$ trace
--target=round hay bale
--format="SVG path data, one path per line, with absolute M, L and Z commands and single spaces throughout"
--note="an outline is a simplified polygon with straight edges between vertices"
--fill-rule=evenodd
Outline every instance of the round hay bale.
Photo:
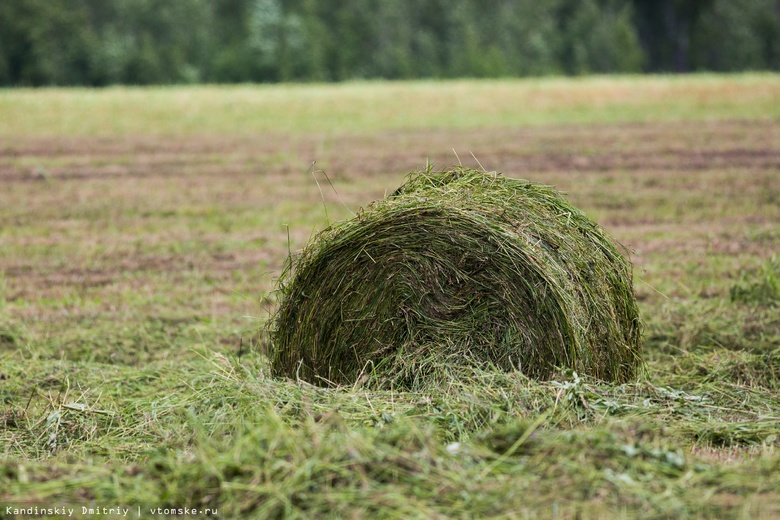
M 289 257 L 277 288 L 279 307 L 268 323 L 271 365 L 274 375 L 296 377 L 319 385 L 352 384 L 363 375 L 410 389 L 466 369 L 520 370 L 528 376 L 544 380 L 564 368 L 607 381 L 626 382 L 636 377 L 640 364 L 640 322 L 632 285 L 632 266 L 613 239 L 551 187 L 457 166 L 447 171 L 414 173 L 391 195 L 366 207 L 355 218 L 335 224 L 319 233 L 298 255 Z

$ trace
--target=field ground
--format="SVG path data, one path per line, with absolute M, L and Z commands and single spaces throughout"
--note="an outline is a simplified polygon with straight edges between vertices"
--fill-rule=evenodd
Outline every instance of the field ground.
M 0 506 L 0 516 L 25 516 L 24 507 L 129 507 L 131 516 L 149 517 L 153 508 L 217 509 L 220 517 L 252 517 L 777 518 L 780 513 L 780 76 L 751 76 L 428 83 L 366 83 L 326 86 L 0 91 Z M 645 326 L 646 375 L 634 384 L 615 386 L 563 373 L 554 381 L 534 382 L 518 374 L 474 373 L 473 379 L 418 393 L 351 388 L 325 389 L 269 377 L 256 330 L 274 304 L 271 289 L 289 250 L 298 250 L 328 219 L 340 219 L 401 184 L 406 173 L 429 162 L 442 166 L 458 162 L 554 185 L 634 252 L 635 288 Z

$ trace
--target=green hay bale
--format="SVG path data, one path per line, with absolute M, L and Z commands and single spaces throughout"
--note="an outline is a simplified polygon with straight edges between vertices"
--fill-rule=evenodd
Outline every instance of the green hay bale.
M 335 224 L 318 234 L 298 255 L 288 258 L 277 289 L 280 306 L 268 325 L 272 371 L 278 376 L 296 377 L 317 384 L 353 384 L 361 377 L 410 389 L 480 369 L 519 370 L 531 377 L 545 379 L 564 367 L 603 380 L 623 382 L 635 379 L 640 365 L 640 322 L 632 285 L 632 267 L 613 239 L 551 187 L 459 167 L 446 171 L 413 173 L 404 185 L 387 198 L 371 204 L 352 219 Z

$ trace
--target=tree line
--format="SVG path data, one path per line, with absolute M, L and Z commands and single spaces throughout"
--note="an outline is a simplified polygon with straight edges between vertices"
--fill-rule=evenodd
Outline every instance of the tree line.
M 300 81 L 337 81 L 365 78 L 405 79 L 410 78 L 509 77 L 566 74 L 770 70 L 780 70 L 780 0 L 340 0 L 334 3 L 315 0 L 1 0 L 0 5 L 0 86 L 214 83 Z

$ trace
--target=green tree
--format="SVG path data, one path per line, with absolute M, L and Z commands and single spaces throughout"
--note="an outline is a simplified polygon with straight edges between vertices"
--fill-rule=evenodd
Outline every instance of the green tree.
M 716 0 L 712 9 L 702 16 L 691 43 L 691 55 L 692 67 L 696 70 L 732 71 L 765 69 L 780 70 L 780 0 Z
M 305 0 L 1 0 L 0 5 L 0 85 L 103 85 L 119 83 L 144 84 L 192 82 L 337 81 L 355 78 L 482 77 L 653 71 L 780 69 L 780 0 L 471 0 L 344 0 L 334 3 Z
M 106 1 L 89 0 L 86 6 L 91 24 L 89 58 L 91 66 L 89 83 L 99 85 L 118 83 L 143 84 L 194 82 L 202 80 L 207 75 L 212 44 L 211 25 L 211 9 L 207 0 L 179 0 L 172 2 L 161 0 L 142 0 Z
M 372 60 L 372 66 L 371 74 L 381 78 L 397 79 L 407 78 L 415 76 L 413 62 L 415 58 L 412 50 L 413 34 L 415 30 L 415 22 L 411 17 L 411 2 L 380 2 L 376 6 L 378 10 L 372 20 L 373 29 L 376 33 L 375 48 L 375 54 Z
M 452 75 L 498 76 L 537 75 L 554 73 L 561 71 L 556 58 L 560 42 L 556 20 L 556 13 L 559 0 L 544 2 L 529 0 L 491 0 L 485 2 L 473 1 L 465 2 L 461 10 L 454 12 L 458 15 L 453 26 L 458 28 L 450 37 L 452 53 Z
M 89 39 L 87 19 L 84 3 L 79 1 L 67 2 L 63 0 L 4 0 L 0 5 L 0 75 L 4 83 L 15 85 L 66 85 L 83 83 L 88 74 L 89 63 L 87 50 Z
M 493 20 L 490 20 L 484 30 L 494 35 L 502 52 L 506 58 L 508 74 L 521 76 L 555 74 L 562 70 L 558 57 L 562 37 L 558 25 L 557 16 L 561 0 L 538 2 L 525 0 L 520 2 L 503 1 L 498 4 Z
M 559 14 L 563 42 L 561 50 L 561 63 L 568 74 L 578 74 L 620 72 L 641 72 L 643 55 L 638 36 L 632 24 L 632 10 L 630 4 L 617 0 L 581 0 L 565 2 Z
M 690 70 L 690 42 L 700 17 L 712 8 L 713 0 L 633 0 L 635 12 L 635 22 L 644 48 L 647 55 L 647 70 L 655 72 L 686 72 Z

